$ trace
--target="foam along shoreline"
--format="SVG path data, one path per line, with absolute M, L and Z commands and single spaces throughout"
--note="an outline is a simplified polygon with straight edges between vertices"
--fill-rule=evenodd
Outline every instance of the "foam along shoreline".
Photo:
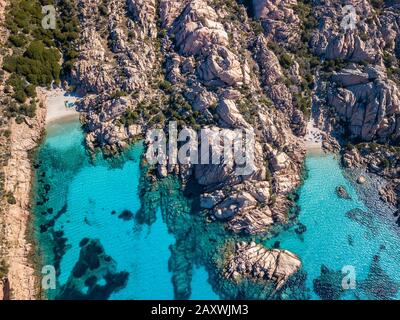
M 48 125 L 52 123 L 66 121 L 79 118 L 79 113 L 76 111 L 74 103 L 80 98 L 75 95 L 72 95 L 66 92 L 65 90 L 57 88 L 58 89 L 47 90 L 43 90 L 43 93 L 46 97 L 46 107 L 47 111 L 46 118 L 46 124 Z
M 312 119 L 311 118 L 307 125 L 307 132 L 304 138 L 305 144 L 306 149 L 308 154 L 323 154 L 322 141 L 323 143 L 323 134 L 321 130 L 316 126 L 314 120 Z

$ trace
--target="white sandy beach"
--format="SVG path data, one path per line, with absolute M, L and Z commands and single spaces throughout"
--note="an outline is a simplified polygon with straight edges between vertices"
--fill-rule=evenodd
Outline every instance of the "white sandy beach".
M 46 103 L 47 111 L 46 122 L 47 124 L 63 120 L 68 120 L 72 118 L 79 118 L 79 113 L 75 110 L 75 106 L 66 107 L 65 103 L 75 103 L 78 98 L 69 94 L 67 94 L 65 90 L 59 89 L 54 89 L 52 90 L 45 90 L 44 93 L 46 96 Z
M 316 126 L 313 119 L 310 119 L 310 120 L 307 125 L 307 132 L 304 138 L 305 142 L 305 145 L 307 152 L 312 153 L 322 153 L 323 151 L 322 147 L 323 135 L 322 131 Z

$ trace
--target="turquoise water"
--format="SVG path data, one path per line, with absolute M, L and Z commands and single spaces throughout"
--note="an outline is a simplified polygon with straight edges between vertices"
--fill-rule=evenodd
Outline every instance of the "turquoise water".
M 164 205 L 169 210 L 182 212 L 177 215 L 165 214 L 170 220 L 170 230 L 175 229 L 176 236 L 169 233 L 160 209 L 156 212 L 156 221 L 150 225 L 138 224 L 133 217 L 142 204 L 139 197 L 140 157 L 144 147 L 138 143 L 118 159 L 109 162 L 100 157 L 90 158 L 85 151 L 80 125 L 77 121 L 50 126 L 46 139 L 39 150 L 36 166 L 36 222 L 36 234 L 44 264 L 54 264 L 59 272 L 57 290 L 48 290 L 48 298 L 121 299 L 174 299 L 173 273 L 171 269 L 171 247 L 175 247 L 176 256 L 173 264 L 176 272 L 186 272 L 177 283 L 183 284 L 190 273 L 191 299 L 219 299 L 209 282 L 209 275 L 202 263 L 210 257 L 208 251 L 216 241 L 210 233 L 222 231 L 216 225 L 200 223 L 202 216 L 181 216 L 185 210 L 179 210 L 179 200 L 170 198 Z M 344 177 L 337 161 L 333 156 L 309 155 L 306 161 L 308 176 L 299 192 L 298 206 L 302 207 L 297 221 L 307 229 L 300 235 L 298 223 L 266 242 L 267 247 L 278 246 L 291 251 L 299 256 L 302 262 L 302 270 L 306 275 L 306 287 L 311 298 L 359 299 L 380 299 L 399 298 L 398 292 L 400 255 L 398 228 L 390 218 L 365 207 L 351 184 Z M 341 271 L 344 266 L 353 266 L 355 271 L 356 289 L 341 290 L 341 282 L 344 276 Z M 352 199 L 342 199 L 337 196 L 335 190 L 338 185 L 345 186 Z M 188 236 L 185 232 L 190 232 L 192 240 L 198 241 L 195 248 L 177 240 Z M 175 227 L 177 222 L 186 224 L 188 229 Z M 195 249 L 200 251 L 190 258 L 186 256 Z M 169 198 L 176 192 L 168 188 Z M 321 276 L 321 266 L 326 272 Z
M 307 229 L 303 234 L 299 235 L 295 232 L 295 227 L 268 241 L 267 245 L 272 246 L 276 241 L 280 241 L 280 247 L 296 253 L 302 260 L 303 269 L 307 274 L 307 286 L 314 300 L 320 297 L 313 291 L 313 280 L 320 276 L 321 270 L 321 265 L 325 265 L 330 271 L 341 271 L 344 266 L 353 266 L 355 270 L 356 290 L 344 290 L 341 296 L 342 299 L 354 299 L 358 298 L 367 299 L 400 298 L 398 292 L 389 294 L 391 287 L 387 288 L 392 282 L 400 283 L 400 274 L 399 270 L 400 260 L 399 231 L 393 220 L 380 214 L 369 211 L 359 199 L 354 188 L 344 177 L 337 161 L 333 156 L 317 155 L 309 155 L 306 161 L 308 176 L 300 190 L 298 203 L 301 208 L 299 220 Z M 344 185 L 353 199 L 350 200 L 339 198 L 335 190 L 338 185 Z M 350 219 L 345 213 L 356 208 L 363 210 L 357 219 Z M 373 283 L 365 281 L 368 277 Z M 340 272 L 339 280 L 343 278 Z
M 83 280 L 86 276 L 75 278 L 71 276 L 80 260 L 81 248 L 80 243 L 85 238 L 98 240 L 105 253 L 112 259 L 110 264 L 105 264 L 98 269 L 102 271 L 95 275 L 99 286 L 107 286 L 107 290 L 103 288 L 104 297 L 111 299 L 174 299 L 174 291 L 168 266 L 168 262 L 171 253 L 169 248 L 175 241 L 174 236 L 168 233 L 167 227 L 158 209 L 156 222 L 150 226 L 137 224 L 132 217 L 140 207 L 138 191 L 140 158 L 143 148 L 141 144 L 137 144 L 118 161 L 110 162 L 98 157 L 92 160 L 88 156 L 83 145 L 83 136 L 79 123 L 71 122 L 52 126 L 48 130 L 48 134 L 38 154 L 37 191 L 39 202 L 36 206 L 37 217 L 37 234 L 44 254 L 47 258 L 44 263 L 50 263 L 54 257 L 54 248 L 49 244 L 57 238 L 62 252 L 59 262 L 58 292 L 48 292 L 50 297 L 69 298 L 78 298 L 77 292 L 65 294 L 65 287 L 73 288 L 89 296 L 83 298 L 95 298 L 99 296 Z M 192 286 L 194 294 L 192 298 L 201 299 L 211 299 L 218 298 L 207 281 L 208 275 L 204 269 L 195 269 Z M 125 279 L 120 284 L 113 286 L 107 282 L 106 272 Z M 40 194 L 46 194 L 47 200 L 44 204 L 40 203 Z M 45 224 L 52 222 L 46 231 L 39 232 Z M 47 193 L 41 189 L 44 185 L 48 185 Z M 44 215 L 50 207 L 52 212 Z

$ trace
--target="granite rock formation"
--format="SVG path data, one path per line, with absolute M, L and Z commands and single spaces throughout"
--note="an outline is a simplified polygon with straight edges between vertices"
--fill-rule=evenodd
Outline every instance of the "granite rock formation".
M 297 256 L 285 250 L 272 249 L 268 249 L 259 244 L 253 243 L 237 243 L 235 251 L 228 259 L 225 274 L 227 278 L 231 278 L 238 282 L 244 277 L 249 277 L 254 279 L 272 282 L 274 285 L 276 290 L 278 290 L 285 284 L 289 277 L 296 273 L 301 268 L 301 263 Z

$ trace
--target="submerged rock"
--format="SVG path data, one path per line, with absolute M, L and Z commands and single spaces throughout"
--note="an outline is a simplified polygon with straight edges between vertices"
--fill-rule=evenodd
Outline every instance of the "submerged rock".
M 80 243 L 81 248 L 79 258 L 73 269 L 71 274 L 66 284 L 62 286 L 57 294 L 56 298 L 65 300 L 72 299 L 82 299 L 86 300 L 91 299 L 99 300 L 108 299 L 113 292 L 117 291 L 126 286 L 129 275 L 127 272 L 116 272 L 116 263 L 111 257 L 105 254 L 104 249 L 99 241 L 85 238 Z M 97 283 L 103 278 L 105 283 L 103 286 Z
M 373 259 L 369 271 L 367 278 L 361 282 L 361 288 L 367 295 L 369 299 L 386 300 L 393 299 L 396 297 L 400 287 L 400 284 L 395 282 L 382 268 L 380 265 L 379 259 L 380 259 L 379 255 L 375 255 Z
M 307 227 L 303 224 L 302 223 L 298 223 L 298 225 L 295 229 L 295 232 L 300 235 L 306 232 L 307 231 Z
M 323 300 L 339 300 L 344 290 L 342 286 L 342 280 L 343 276 L 341 271 L 333 271 L 329 269 L 325 265 L 321 265 L 321 273 L 319 277 L 313 280 L 314 292 Z
M 121 214 L 117 216 L 119 217 L 118 218 L 123 220 L 126 221 L 132 220 L 134 218 L 134 214 L 129 210 L 123 210 Z
M 336 193 L 339 198 L 346 199 L 350 200 L 351 198 L 351 197 L 348 193 L 345 187 L 343 186 L 339 186 L 337 187 L 336 188 Z
M 357 182 L 359 184 L 364 184 L 366 182 L 366 178 L 365 177 L 361 175 L 361 176 L 358 177 Z

